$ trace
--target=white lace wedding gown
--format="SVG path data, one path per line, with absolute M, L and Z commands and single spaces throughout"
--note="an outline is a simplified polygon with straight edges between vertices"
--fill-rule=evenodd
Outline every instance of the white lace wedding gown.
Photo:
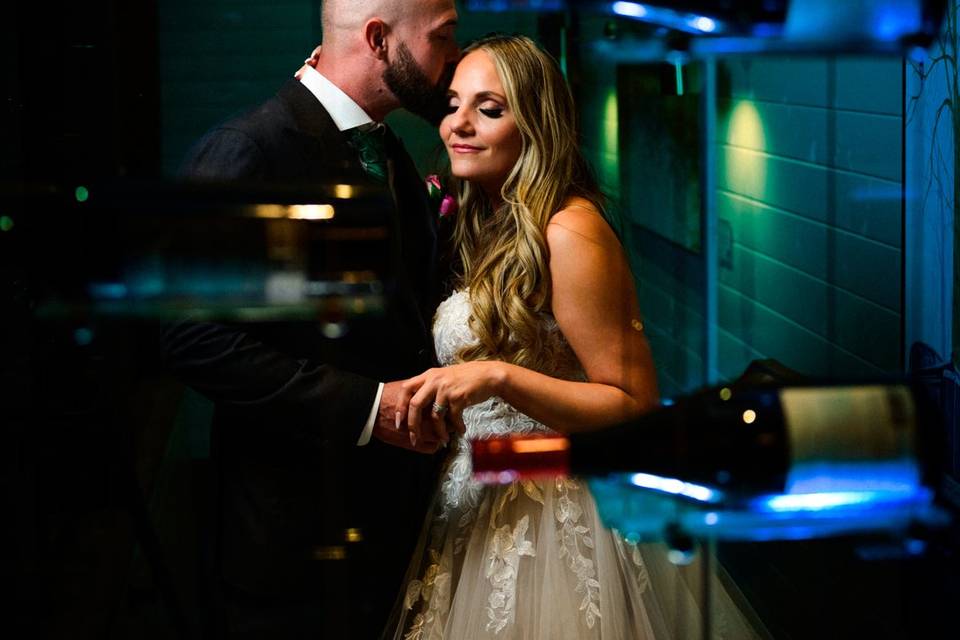
M 594 501 L 584 482 L 566 479 L 542 482 L 523 481 L 501 486 L 484 486 L 472 481 L 468 442 L 457 440 L 408 575 L 402 606 L 395 612 L 393 637 L 397 640 L 463 640 L 470 639 L 521 640 L 702 638 L 696 570 L 676 568 L 666 560 L 666 550 L 659 544 L 632 545 L 601 524 Z M 463 411 L 467 439 L 514 433 L 550 432 L 545 426 L 523 415 L 496 397 Z M 456 292 L 439 306 L 434 323 L 435 343 L 440 364 L 451 364 L 457 351 L 476 339 L 468 327 L 469 303 L 466 292 Z M 542 373 L 571 380 L 585 380 L 580 364 L 551 316 L 546 313 L 541 319 L 551 369 Z M 722 590 L 713 590 L 724 598 L 715 637 L 748 638 L 755 636 Z

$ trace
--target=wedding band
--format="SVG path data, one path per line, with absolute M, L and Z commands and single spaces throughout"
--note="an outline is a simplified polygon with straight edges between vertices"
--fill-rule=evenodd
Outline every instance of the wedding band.
M 434 401 L 432 405 L 432 410 L 436 415 L 441 416 L 446 412 L 448 408 L 446 405 L 442 405 Z

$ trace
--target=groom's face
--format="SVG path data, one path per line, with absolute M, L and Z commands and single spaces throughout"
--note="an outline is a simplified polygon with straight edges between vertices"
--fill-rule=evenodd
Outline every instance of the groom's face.
M 459 52 L 455 37 L 457 18 L 456 10 L 451 0 L 427 0 L 414 5 L 418 8 L 401 25 L 397 25 L 395 45 L 391 49 L 387 68 L 384 73 L 384 82 L 404 108 L 436 124 L 442 116 L 445 105 L 446 93 Z
M 383 76 L 386 85 L 405 109 L 423 118 L 433 125 L 438 125 L 445 112 L 447 88 L 454 68 L 451 64 L 437 80 L 433 81 L 417 63 L 405 43 L 401 43 Z

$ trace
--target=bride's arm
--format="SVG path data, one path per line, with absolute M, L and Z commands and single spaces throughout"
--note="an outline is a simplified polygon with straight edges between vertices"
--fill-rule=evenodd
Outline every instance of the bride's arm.
M 494 395 L 499 396 L 523 413 L 561 432 L 590 430 L 631 418 L 656 406 L 658 398 L 654 368 L 649 346 L 643 331 L 632 277 L 623 251 L 614 233 L 597 212 L 572 206 L 556 214 L 547 229 L 552 287 L 552 309 L 559 326 L 584 368 L 588 382 L 574 382 L 550 377 L 518 366 L 500 362 L 472 362 L 428 371 L 407 381 L 410 400 L 409 422 L 411 430 L 420 429 L 420 410 L 434 402 L 450 407 L 450 418 L 462 429 L 459 415 L 463 408 Z M 424 425 L 428 429 L 439 429 L 439 420 L 434 416 L 433 425 Z
M 499 395 L 520 411 L 557 430 L 565 432 L 588 430 L 628 419 L 655 407 L 658 401 L 655 372 L 648 342 L 644 333 L 632 276 L 622 248 L 614 232 L 597 212 L 573 206 L 556 214 L 547 229 L 552 287 L 552 309 L 558 325 L 583 366 L 588 382 L 580 383 L 556 379 L 509 365 Z

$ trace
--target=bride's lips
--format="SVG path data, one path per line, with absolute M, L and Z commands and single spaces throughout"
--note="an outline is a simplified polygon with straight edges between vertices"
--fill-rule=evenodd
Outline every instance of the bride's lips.
M 482 149 L 474 146 L 463 144 L 454 144 L 450 146 L 455 152 L 460 153 L 477 153 L 483 150 Z

